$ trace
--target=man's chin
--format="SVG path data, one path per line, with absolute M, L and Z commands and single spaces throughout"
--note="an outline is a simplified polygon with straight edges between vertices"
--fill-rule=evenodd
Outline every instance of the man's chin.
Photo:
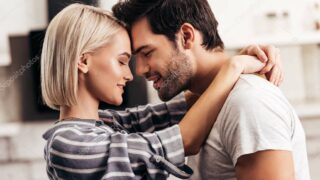
M 175 93 L 171 94 L 163 93 L 159 90 L 158 91 L 158 95 L 161 100 L 161 101 L 165 101 L 165 102 L 170 100 L 175 97 L 175 96 L 179 94 L 180 93 Z

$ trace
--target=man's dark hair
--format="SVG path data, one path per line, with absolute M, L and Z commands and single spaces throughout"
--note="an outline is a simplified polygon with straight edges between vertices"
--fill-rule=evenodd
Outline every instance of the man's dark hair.
M 204 46 L 207 50 L 211 50 L 218 47 L 222 49 L 225 47 L 218 33 L 217 27 L 218 23 L 207 1 L 208 0 L 122 0 L 113 6 L 112 10 L 114 14 L 117 18 L 125 23 L 130 30 L 133 24 L 142 17 L 146 17 L 152 29 L 153 33 L 158 34 L 162 34 L 166 36 L 169 40 L 175 42 L 176 38 L 175 34 L 178 32 L 183 23 L 189 23 L 193 25 L 195 29 L 202 33 L 203 41 L 202 46 Z

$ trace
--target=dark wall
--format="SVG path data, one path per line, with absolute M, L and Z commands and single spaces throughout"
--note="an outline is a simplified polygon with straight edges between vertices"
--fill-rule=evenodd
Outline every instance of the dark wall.
M 12 61 L 11 67 L 12 71 L 16 71 L 20 69 L 24 69 L 23 73 L 17 78 L 16 82 L 19 86 L 18 96 L 20 97 L 16 105 L 21 107 L 12 110 L 16 112 L 14 113 L 19 113 L 22 120 L 24 121 L 37 120 L 54 119 L 58 118 L 58 113 L 55 111 L 47 111 L 39 110 L 39 104 L 42 103 L 38 100 L 39 96 L 37 91 L 35 91 L 39 85 L 38 82 L 38 77 L 36 80 L 33 76 L 34 72 L 40 61 L 39 57 L 35 56 L 31 58 L 30 54 L 29 43 L 29 36 L 15 36 L 10 38 L 10 45 Z M 15 110 L 21 110 L 21 112 L 18 112 Z
M 71 4 L 75 3 L 79 3 L 84 4 L 97 6 L 98 4 L 98 0 L 48 0 L 48 22 L 50 22 L 56 14 L 60 12 L 63 8 Z

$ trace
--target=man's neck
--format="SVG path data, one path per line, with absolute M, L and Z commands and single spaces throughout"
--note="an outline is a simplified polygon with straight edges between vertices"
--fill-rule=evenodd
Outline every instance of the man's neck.
M 229 57 L 225 52 L 221 51 L 220 52 L 214 51 L 206 51 L 204 50 L 196 54 L 196 72 L 191 81 L 190 85 L 188 89 L 192 92 L 196 94 L 200 95 L 204 92 L 214 79 L 218 73 L 223 64 L 229 60 Z

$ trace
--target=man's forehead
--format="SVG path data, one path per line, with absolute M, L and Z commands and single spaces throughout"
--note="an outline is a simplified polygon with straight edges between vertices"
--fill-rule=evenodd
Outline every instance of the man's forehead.
M 167 47 L 167 45 L 171 43 L 169 39 L 163 34 L 157 34 L 153 32 L 147 18 L 144 18 L 137 21 L 137 22 L 132 25 L 131 32 L 131 39 L 133 54 L 138 54 L 141 50 L 146 49 L 154 48 Z
M 135 54 L 139 53 L 141 50 L 146 49 L 152 46 L 152 45 L 147 42 L 148 41 L 133 40 L 132 41 L 132 53 Z
M 147 18 L 142 18 L 133 24 L 131 30 L 131 38 L 133 49 L 134 52 L 143 47 L 149 46 L 149 45 L 152 35 L 154 35 L 151 29 L 147 20 Z

